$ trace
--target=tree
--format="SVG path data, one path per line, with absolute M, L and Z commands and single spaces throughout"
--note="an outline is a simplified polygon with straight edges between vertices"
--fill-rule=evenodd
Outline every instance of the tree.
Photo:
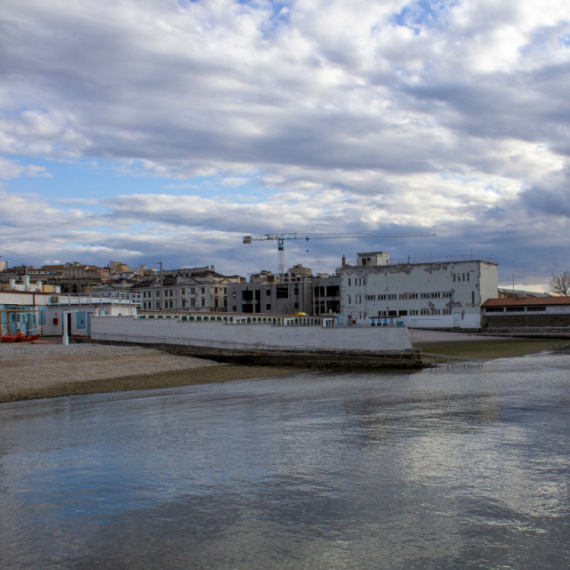
M 549 286 L 549 290 L 556 295 L 561 296 L 570 296 L 570 271 L 565 271 L 558 274 L 552 274 Z

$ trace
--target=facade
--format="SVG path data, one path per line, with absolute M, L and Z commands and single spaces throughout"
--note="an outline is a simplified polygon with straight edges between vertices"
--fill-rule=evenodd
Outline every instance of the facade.
M 360 253 L 355 266 L 347 265 L 344 259 L 341 271 L 341 313 L 347 323 L 380 325 L 399 324 L 414 328 L 450 328 L 477 329 L 481 327 L 481 304 L 497 295 L 498 279 L 497 265 L 494 260 L 472 259 L 468 257 L 452 257 L 435 261 L 409 260 L 391 263 L 386 252 Z
M 482 305 L 483 317 L 483 325 L 484 329 L 531 327 L 570 327 L 570 297 L 524 297 L 520 298 L 498 298 L 489 299 Z
M 235 284 L 229 287 L 228 302 L 228 312 L 252 314 L 264 313 L 273 314 L 288 314 L 302 312 L 312 315 L 312 280 L 305 279 L 296 282 L 287 281 L 283 283 L 256 281 L 243 284 Z
M 140 293 L 142 310 L 171 310 L 202 311 L 206 312 L 215 311 L 226 311 L 228 306 L 228 287 L 242 280 L 241 276 L 225 276 L 209 269 L 195 273 L 187 273 L 177 277 L 163 276 L 162 287 L 159 278 L 143 281 L 132 286 L 130 290 L 134 293 Z
M 228 298 L 228 311 L 234 313 L 257 314 L 291 314 L 300 312 L 310 315 L 320 315 L 338 312 L 340 305 L 340 277 L 336 276 L 321 275 L 313 276 L 311 270 L 298 264 L 288 270 L 282 281 L 270 272 L 264 271 L 258 274 L 253 274 L 249 282 L 236 284 L 229 287 Z

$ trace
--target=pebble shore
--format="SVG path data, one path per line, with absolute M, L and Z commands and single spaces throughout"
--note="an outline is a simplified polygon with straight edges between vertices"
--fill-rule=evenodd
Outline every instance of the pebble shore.
M 159 388 L 283 375 L 292 372 L 288 369 L 223 365 L 210 360 L 171 354 L 154 349 L 132 346 L 115 346 L 92 344 L 73 344 L 69 345 L 0 343 L 0 402 L 103 392 Z

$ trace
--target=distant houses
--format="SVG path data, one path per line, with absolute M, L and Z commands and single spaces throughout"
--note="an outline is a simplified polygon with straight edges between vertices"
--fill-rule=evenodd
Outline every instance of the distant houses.
M 38 297 L 38 305 L 55 306 L 56 293 L 73 306 L 73 295 L 82 300 L 88 295 L 100 300 L 136 299 L 136 310 L 144 312 L 167 311 L 171 313 L 224 313 L 262 315 L 298 314 L 315 316 L 338 315 L 338 322 L 350 326 L 405 326 L 416 328 L 477 330 L 501 327 L 540 326 L 570 326 L 570 304 L 569 299 L 498 288 L 498 265 L 495 259 L 472 255 L 422 259 L 391 259 L 387 252 L 358 253 L 355 263 L 348 263 L 345 257 L 333 274 L 313 274 L 311 269 L 298 264 L 292 267 L 281 277 L 267 271 L 251 274 L 248 280 L 238 275 L 224 275 L 211 266 L 150 271 L 144 266 L 133 269 L 121 262 L 115 261 L 102 268 L 77 262 L 39 267 L 22 266 L 0 270 L 0 292 L 52 294 L 52 297 Z M 58 328 L 44 318 L 46 330 L 58 334 Z M 16 305 L 4 302 L 4 310 L 17 309 Z M 31 297 L 18 297 L 29 301 Z

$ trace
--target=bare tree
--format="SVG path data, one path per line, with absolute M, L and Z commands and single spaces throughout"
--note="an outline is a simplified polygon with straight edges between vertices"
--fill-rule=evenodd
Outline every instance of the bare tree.
M 570 296 L 570 271 L 565 271 L 558 274 L 552 274 L 549 286 L 549 290 L 556 295 L 561 296 Z

